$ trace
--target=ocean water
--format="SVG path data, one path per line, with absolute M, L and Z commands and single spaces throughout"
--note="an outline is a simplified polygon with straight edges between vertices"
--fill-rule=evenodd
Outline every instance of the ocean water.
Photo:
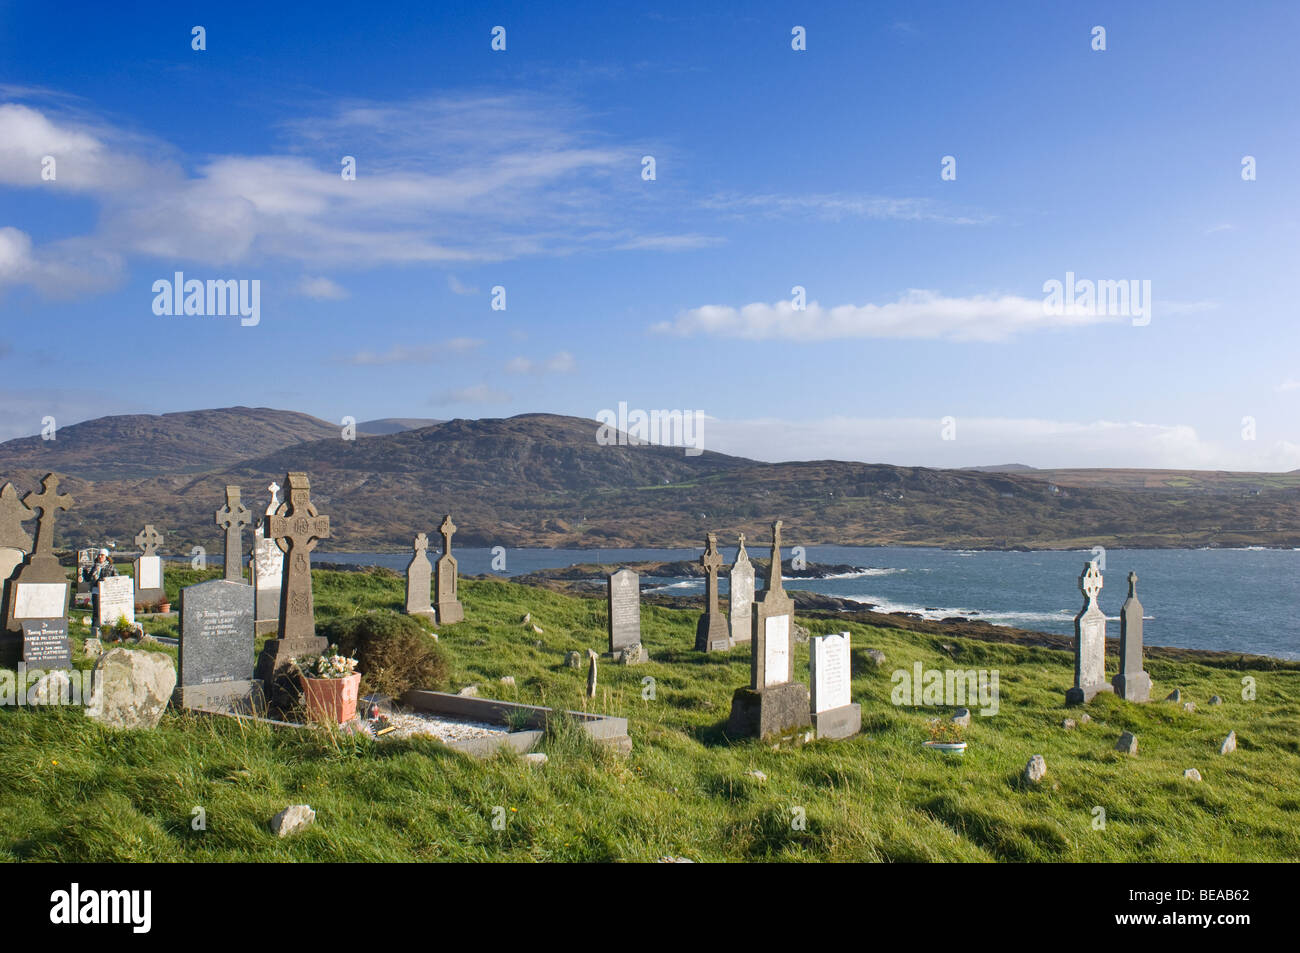
M 1261 654 L 1300 660 L 1300 550 L 1245 549 L 1107 550 L 1100 606 L 1113 621 L 1107 635 L 1118 637 L 1118 614 L 1127 592 L 1128 571 L 1139 574 L 1138 595 L 1144 609 L 1144 639 L 1149 644 Z M 1020 552 L 951 551 L 927 548 L 810 546 L 805 551 L 808 563 L 853 565 L 863 571 L 825 579 L 787 579 L 787 586 L 876 604 L 878 611 L 910 611 L 932 619 L 957 616 L 1058 634 L 1073 634 L 1072 619 L 1084 603 L 1077 580 L 1091 554 L 1086 551 Z M 612 570 L 627 562 L 698 559 L 703 548 L 590 550 L 508 549 L 503 577 L 586 562 L 597 562 Z M 405 568 L 410 554 L 316 553 L 318 560 Z M 462 573 L 493 573 L 491 549 L 456 549 Z M 703 580 L 646 578 L 642 581 L 683 596 L 703 592 Z M 722 548 L 728 566 L 735 557 L 735 547 Z M 761 545 L 749 546 L 751 557 L 767 555 Z M 782 552 L 788 571 L 791 551 Z

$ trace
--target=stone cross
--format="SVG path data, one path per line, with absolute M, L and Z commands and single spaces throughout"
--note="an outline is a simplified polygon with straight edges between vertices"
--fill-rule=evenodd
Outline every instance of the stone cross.
M 271 500 L 269 505 L 265 512 L 268 515 L 272 515 L 281 503 L 277 497 L 278 492 L 281 488 L 279 484 L 273 481 L 267 488 L 271 494 Z
M 152 524 L 146 524 L 144 530 L 135 537 L 136 545 L 142 547 L 142 556 L 151 556 L 156 555 L 157 549 L 164 541 L 164 537 L 156 531 Z
M 717 538 L 715 533 L 708 533 L 706 549 L 700 561 L 706 575 L 705 612 L 697 624 L 696 651 L 728 650 L 730 646 L 730 635 L 725 619 L 718 609 L 718 572 L 723 564 L 723 559 L 717 547 Z
M 69 494 L 58 494 L 59 478 L 51 472 L 42 479 L 42 491 L 39 495 L 34 491 L 27 493 L 22 502 L 29 508 L 40 511 L 34 555 L 52 556 L 53 544 L 53 529 L 56 510 L 68 510 L 75 501 Z
M 417 534 L 414 540 L 414 554 L 419 555 L 426 554 L 428 546 L 428 535 L 422 532 Z
M 232 581 L 242 581 L 242 529 L 251 522 L 251 511 L 241 502 L 241 488 L 234 485 L 227 485 L 225 489 L 226 497 L 226 504 L 215 512 L 215 522 L 218 528 L 224 529 L 226 533 L 224 567 L 224 579 Z
M 439 529 L 443 539 L 443 555 L 437 560 L 435 585 L 436 593 L 436 612 L 437 622 L 441 625 L 457 623 L 464 620 L 464 609 L 458 598 L 458 562 L 451 552 L 452 536 L 458 528 L 447 513 Z
M 31 550 L 32 538 L 20 524 L 32 518 L 35 514 L 19 497 L 12 483 L 6 482 L 0 490 L 0 547 L 10 547 L 27 552 Z
M 1066 692 L 1066 703 L 1072 705 L 1083 704 L 1089 701 L 1099 692 L 1113 692 L 1112 684 L 1105 679 L 1105 638 L 1106 618 L 1096 600 L 1104 584 L 1102 575 L 1095 560 L 1087 562 L 1078 580 L 1079 589 L 1085 597 L 1084 607 L 1074 619 L 1075 637 L 1074 641 L 1075 669 L 1074 685 Z
M 773 522 L 772 531 L 773 535 L 772 552 L 769 569 L 769 575 L 767 589 L 768 593 L 778 593 L 784 595 L 781 573 L 781 547 L 780 532 L 782 524 L 781 519 Z
M 321 539 L 330 537 L 329 517 L 320 515 L 310 500 L 310 484 L 305 472 L 288 473 L 289 490 L 284 513 L 266 516 L 266 537 L 274 540 L 286 557 L 285 577 L 282 584 L 279 625 L 279 638 L 288 641 L 313 638 L 315 634 L 310 554 Z
M 443 555 L 451 555 L 451 538 L 458 528 L 453 522 L 449 514 L 447 514 L 444 519 L 440 527 L 440 533 L 443 539 Z
M 1096 561 L 1089 561 L 1079 579 L 1080 591 L 1085 595 L 1087 603 L 1096 603 L 1096 599 L 1103 587 L 1103 578 L 1101 573 L 1098 569 Z

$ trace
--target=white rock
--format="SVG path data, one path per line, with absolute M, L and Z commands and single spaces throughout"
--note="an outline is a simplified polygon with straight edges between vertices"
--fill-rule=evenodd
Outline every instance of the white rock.
M 1024 771 L 1024 776 L 1025 780 L 1031 783 L 1036 783 L 1042 780 L 1047 774 L 1047 767 L 1045 759 L 1042 755 L 1035 754 L 1029 761 Z
M 1076 728 L 1077 724 L 1075 720 L 1071 718 L 1066 718 L 1063 722 L 1063 728 L 1067 730 L 1071 730 Z
M 514 676 L 504 676 L 500 678 L 500 683 L 504 686 L 514 687 L 516 683 Z
M 1195 703 L 1189 702 L 1183 704 L 1183 709 L 1187 712 L 1191 713 L 1195 711 Z
M 759 770 L 751 770 L 746 773 L 746 775 L 754 778 L 761 783 L 766 782 L 767 776 L 765 773 Z
M 471 697 L 478 697 L 478 688 L 477 684 L 473 684 L 464 687 L 457 692 L 458 696 Z
M 84 641 L 83 648 L 84 654 L 88 657 L 97 657 L 103 654 L 103 644 L 100 638 L 88 638 Z
M 958 708 L 951 718 L 952 723 L 965 727 L 969 727 L 971 723 L 971 714 L 968 708 Z
M 1232 729 L 1221 745 L 1220 752 L 1221 755 L 1226 755 L 1234 752 L 1237 747 L 1237 737 L 1234 730 Z
M 865 653 L 870 660 L 873 661 L 876 667 L 882 667 L 886 662 L 886 657 L 882 650 L 874 649 L 867 649 Z
M 316 815 L 313 809 L 309 805 L 301 804 L 287 807 L 273 818 L 270 823 L 271 828 L 278 837 L 285 837 L 298 831 L 314 823 Z
M 1203 779 L 1200 773 L 1196 768 L 1189 768 L 1184 771 L 1184 778 L 1194 782 L 1199 782 Z
M 523 755 L 523 760 L 531 765 L 535 767 L 545 765 L 548 761 L 548 757 L 545 753 L 539 752 L 531 752 Z

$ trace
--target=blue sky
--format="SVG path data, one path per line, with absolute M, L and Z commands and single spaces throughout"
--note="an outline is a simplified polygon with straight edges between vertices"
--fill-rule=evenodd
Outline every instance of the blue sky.
M 968 3 L 743 4 L 741 13 L 698 11 L 695 4 L 405 5 L 333 10 L 228 3 L 108 8 L 0 3 L 0 439 L 101 415 L 243 405 L 297 409 L 325 417 L 484 417 L 543 410 L 586 417 L 616 406 L 702 411 L 706 447 L 771 460 L 827 457 L 923 465 L 1154 466 L 1282 470 L 1300 467 L 1300 338 L 1295 311 L 1300 198 L 1294 45 L 1300 9 L 1292 3 L 1006 4 L 999 13 Z M 260 323 L 244 328 L 237 318 L 154 315 L 152 283 L 179 271 L 188 278 L 260 280 Z M 1151 281 L 1150 323 L 1111 314 L 1045 314 L 1043 284 L 1072 272 L 1080 279 Z M 789 308 L 793 286 L 806 288 L 807 311 Z M 343 155 L 357 158 L 355 182 L 339 176 Z M 941 157 L 956 157 L 956 179 L 940 180 Z M 506 288 L 506 311 L 491 310 L 491 288 Z M 191 49 L 192 26 L 206 28 L 206 51 Z M 791 50 L 793 26 L 806 28 L 807 50 Z M 506 27 L 506 51 L 490 49 L 495 25 Z M 642 180 L 642 156 L 655 156 L 656 180 Z M 1242 157 L 1255 157 L 1257 179 L 1242 180 Z M 55 157 L 55 180 L 41 179 L 43 157 Z M 1106 28 L 1106 50 L 1091 49 L 1096 25 Z M 956 440 L 942 440 L 942 418 L 954 418 Z

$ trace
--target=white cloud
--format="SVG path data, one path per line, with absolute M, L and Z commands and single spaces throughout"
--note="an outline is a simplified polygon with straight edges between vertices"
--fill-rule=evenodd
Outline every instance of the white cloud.
M 478 294 L 479 288 L 468 286 L 458 280 L 455 275 L 448 275 L 448 284 L 451 291 L 457 295 L 468 296 Z
M 902 198 L 846 193 L 831 193 L 795 195 L 771 193 L 749 194 L 719 193 L 704 200 L 701 204 L 707 209 L 740 217 L 757 216 L 771 218 L 814 218 L 826 221 L 850 219 L 925 221 L 947 224 L 966 225 L 984 224 L 994 220 L 992 216 L 980 214 L 963 214 L 950 210 L 941 203 L 930 199 Z
M 348 291 L 329 278 L 304 276 L 296 289 L 299 295 L 319 300 L 341 300 L 349 297 Z
M 570 373 L 576 369 L 576 362 L 571 354 L 566 351 L 562 351 L 543 361 L 536 361 L 520 356 L 512 359 L 504 366 L 507 372 L 517 374 Z
M 1017 463 L 1043 468 L 1093 467 L 1250 470 L 1282 472 L 1300 468 L 1300 443 L 1280 439 L 1275 441 L 1209 440 L 1189 425 L 1115 421 L 1074 422 L 1030 419 L 955 417 L 956 440 L 941 440 L 943 422 L 937 418 L 872 418 L 836 417 L 813 422 L 775 419 L 731 420 L 709 418 L 704 429 L 706 449 L 770 462 L 823 459 L 936 467 L 957 467 Z
M 1300 378 L 1295 377 L 1291 377 L 1283 381 L 1274 389 L 1278 392 L 1287 392 L 1296 390 L 1300 390 Z
M 682 234 L 680 235 L 666 235 L 642 236 L 629 240 L 615 247 L 621 250 L 641 250 L 674 251 L 691 250 L 708 247 L 712 247 L 726 243 L 724 238 L 698 234 Z
M 366 349 L 356 352 L 341 359 L 345 363 L 360 366 L 381 366 L 399 364 L 413 364 L 432 363 L 450 353 L 463 353 L 479 346 L 483 342 L 477 339 L 462 337 L 457 337 L 437 344 L 419 345 L 395 345 L 382 353 Z
M 790 300 L 751 303 L 740 307 L 710 305 L 683 311 L 674 321 L 657 324 L 651 330 L 688 336 L 699 334 L 754 340 L 780 339 L 818 341 L 858 338 L 908 338 L 997 341 L 1022 332 L 1131 320 L 1125 317 L 1097 315 L 1075 309 L 1056 316 L 1046 313 L 1043 300 L 1009 295 L 996 296 L 946 297 L 935 291 L 910 290 L 896 301 L 884 304 L 844 305 L 826 308 L 814 300 L 802 311 L 796 310 Z

